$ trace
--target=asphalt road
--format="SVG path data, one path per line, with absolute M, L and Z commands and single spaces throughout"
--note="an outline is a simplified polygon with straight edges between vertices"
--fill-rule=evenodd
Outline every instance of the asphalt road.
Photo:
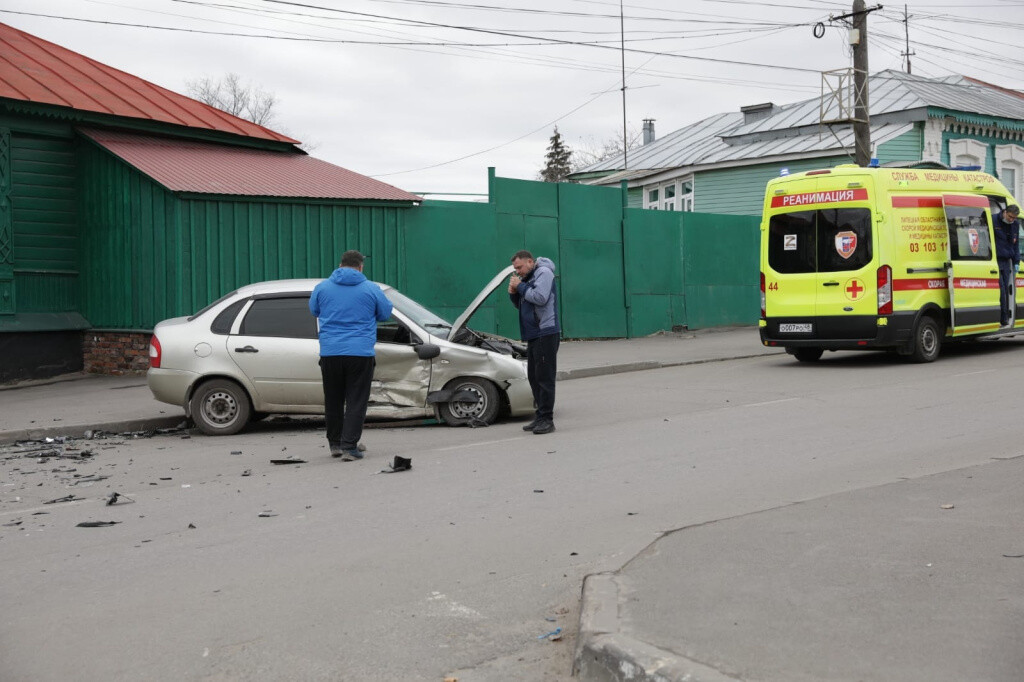
M 521 432 L 521 421 L 478 430 L 431 427 L 367 430 L 368 459 L 346 464 L 328 458 L 321 431 L 292 424 L 265 424 L 253 433 L 224 438 L 171 435 L 133 441 L 105 440 L 75 443 L 93 450 L 91 461 L 0 457 L 0 673 L 7 680 L 440 680 L 452 674 L 462 682 L 521 679 L 567 681 L 580 584 L 586 573 L 618 569 L 667 530 L 964 467 L 1019 453 L 1019 411 L 1013 397 L 1024 379 L 1024 354 L 1018 344 L 1003 342 L 977 351 L 948 353 L 934 365 L 909 365 L 890 355 L 831 355 L 817 365 L 801 365 L 783 355 L 560 382 L 556 433 L 543 437 Z M 412 458 L 413 470 L 396 474 L 377 474 L 394 454 Z M 116 490 L 134 502 L 104 507 L 104 498 Z M 78 528 L 79 521 L 119 521 L 111 527 Z M 559 626 L 567 636 L 558 642 L 538 638 Z M 302 465 L 272 465 L 271 458 L 306 458 Z M 72 493 L 84 500 L 43 504 Z M 77 476 L 110 476 L 71 486 Z

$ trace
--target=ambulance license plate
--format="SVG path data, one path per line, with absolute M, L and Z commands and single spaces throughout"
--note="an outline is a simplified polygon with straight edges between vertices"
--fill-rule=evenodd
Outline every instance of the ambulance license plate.
M 780 323 L 778 329 L 779 333 L 809 333 L 813 331 L 813 323 Z

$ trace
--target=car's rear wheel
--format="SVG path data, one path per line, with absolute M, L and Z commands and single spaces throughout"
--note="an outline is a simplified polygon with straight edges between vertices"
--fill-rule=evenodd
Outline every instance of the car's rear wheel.
M 249 421 L 252 411 L 249 397 L 245 390 L 235 382 L 225 379 L 214 379 L 205 382 L 196 389 L 190 401 L 190 410 L 193 421 L 202 432 L 211 435 L 232 435 L 243 429 Z
M 489 380 L 474 378 L 459 378 L 448 383 L 444 389 L 452 391 L 454 400 L 441 404 L 439 410 L 441 417 L 446 424 L 453 426 L 480 422 L 490 425 L 496 420 L 501 404 L 500 396 L 497 388 Z

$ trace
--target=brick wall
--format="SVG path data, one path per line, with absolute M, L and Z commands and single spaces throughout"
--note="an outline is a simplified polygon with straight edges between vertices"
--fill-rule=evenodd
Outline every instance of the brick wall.
M 113 375 L 121 375 L 145 372 L 149 365 L 148 351 L 151 334 L 147 333 L 110 331 L 112 332 L 86 331 L 83 340 L 83 350 L 84 370 L 89 373 Z

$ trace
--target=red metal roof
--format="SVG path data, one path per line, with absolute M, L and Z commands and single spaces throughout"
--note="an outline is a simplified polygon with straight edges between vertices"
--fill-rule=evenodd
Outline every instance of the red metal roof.
M 388 184 L 314 158 L 300 152 L 278 152 L 180 139 L 94 129 L 79 129 L 79 131 L 171 191 L 229 195 L 362 200 L 422 201 L 420 197 Z
M 155 121 L 293 144 L 298 141 L 195 100 L 176 93 L 4 24 L 0 23 L 0 97 L 23 101 L 68 107 L 73 109 Z

